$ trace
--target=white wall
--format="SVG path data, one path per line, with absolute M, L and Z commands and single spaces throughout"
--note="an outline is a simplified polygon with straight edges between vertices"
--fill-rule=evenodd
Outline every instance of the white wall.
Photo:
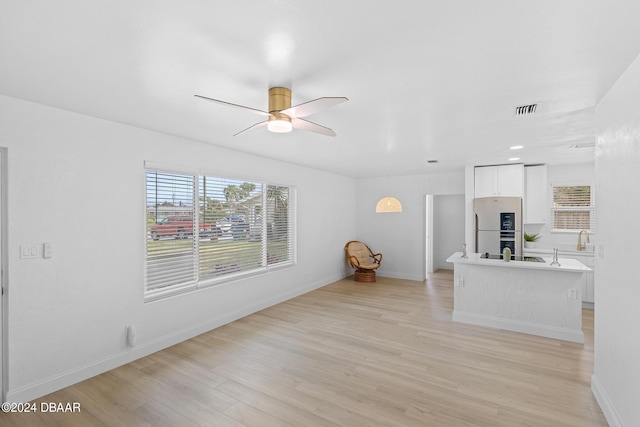
M 595 164 L 596 200 L 596 225 L 598 234 L 596 279 L 595 334 L 595 370 L 592 380 L 592 388 L 611 426 L 640 426 L 640 277 L 637 264 L 640 258 L 640 250 L 638 244 L 638 223 L 640 208 L 640 167 L 640 56 L 622 76 L 597 107 L 597 143 Z
M 465 197 L 462 193 L 458 195 L 440 195 L 434 196 L 433 223 L 433 237 L 434 245 L 433 252 L 434 270 L 443 269 L 453 269 L 453 263 L 447 263 L 446 260 L 452 253 L 463 250 L 463 245 L 465 242 Z
M 356 185 L 357 239 L 367 243 L 374 251 L 383 253 L 383 263 L 377 274 L 382 276 L 416 280 L 425 280 L 425 194 L 464 194 L 464 173 L 453 173 L 390 177 L 367 178 L 359 179 Z M 387 196 L 395 197 L 403 204 L 403 213 L 375 214 L 375 208 L 378 200 Z
M 356 236 L 355 180 L 137 128 L 0 96 L 0 147 L 8 147 L 8 284 L 4 301 L 7 307 L 8 355 L 7 401 L 27 401 L 208 330 L 257 310 L 321 286 L 351 274 L 344 262 L 343 244 Z M 145 160 L 217 172 L 221 176 L 262 179 L 297 186 L 297 266 L 150 303 L 143 303 L 143 272 L 145 224 L 145 185 L 143 164 Z M 53 259 L 19 259 L 19 245 L 39 246 L 44 242 L 52 242 Z M 138 345 L 131 350 L 125 346 L 125 327 L 130 324 L 136 326 Z
M 551 209 L 551 185 L 594 185 L 594 163 L 587 163 L 585 164 L 561 165 L 548 165 L 547 170 L 548 196 L 548 209 Z M 563 250 L 577 250 L 577 245 L 578 231 L 574 232 L 551 233 L 548 224 L 541 225 L 528 224 L 524 226 L 524 231 L 531 234 L 539 234 L 541 239 L 536 242 L 536 249 L 552 249 L 557 248 Z M 590 237 L 590 242 L 595 244 L 597 236 L 597 226 L 596 231 Z M 599 201 L 597 191 L 595 195 L 596 205 Z

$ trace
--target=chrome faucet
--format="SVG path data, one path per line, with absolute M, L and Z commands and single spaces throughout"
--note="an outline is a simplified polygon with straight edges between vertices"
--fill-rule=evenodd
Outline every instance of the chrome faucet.
M 578 239 L 578 243 L 577 248 L 579 251 L 585 250 L 586 248 L 586 244 L 587 243 L 591 243 L 590 242 L 589 234 L 587 230 L 581 230 L 579 233 Z M 585 233 L 586 235 L 586 243 L 584 243 L 582 243 L 582 234 Z

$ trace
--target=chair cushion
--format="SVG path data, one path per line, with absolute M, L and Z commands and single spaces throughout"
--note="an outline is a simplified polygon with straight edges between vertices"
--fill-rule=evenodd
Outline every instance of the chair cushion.
M 377 269 L 379 266 L 379 264 L 374 262 L 370 256 L 370 253 L 366 245 L 360 242 L 354 242 L 349 245 L 348 250 L 349 255 L 357 258 L 359 266 L 359 268 L 366 269 Z
M 379 264 L 375 263 L 367 262 L 369 263 L 360 263 L 360 267 L 359 268 L 363 269 L 372 270 L 377 269 L 379 266 Z

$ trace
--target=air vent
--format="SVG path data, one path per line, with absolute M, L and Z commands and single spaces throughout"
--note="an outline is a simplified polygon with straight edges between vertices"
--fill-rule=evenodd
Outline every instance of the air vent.
M 531 115 L 535 113 L 538 107 L 538 104 L 528 104 L 530 105 L 526 105 L 515 107 L 515 116 L 517 117 Z
M 427 160 L 427 163 L 432 164 L 438 163 L 438 160 Z
M 593 143 L 589 143 L 575 144 L 569 145 L 569 148 L 572 149 L 595 148 L 595 142 Z

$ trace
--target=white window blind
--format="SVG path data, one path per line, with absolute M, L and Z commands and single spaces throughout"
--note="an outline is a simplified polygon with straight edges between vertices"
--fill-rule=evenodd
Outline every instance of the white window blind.
M 146 292 L 152 292 L 168 287 L 187 287 L 195 285 L 197 277 L 196 273 L 195 240 L 192 232 L 195 213 L 193 204 L 195 185 L 195 176 L 151 170 L 146 173 L 147 187 L 147 221 L 148 235 L 146 247 Z
M 273 185 L 267 185 L 266 199 L 267 239 L 268 243 L 267 260 L 267 265 L 274 265 L 291 262 L 293 261 L 293 250 L 292 215 L 289 214 L 290 210 L 290 191 L 289 187 Z
M 203 175 L 192 175 L 147 169 L 146 174 L 147 186 L 147 226 L 145 292 L 147 299 L 153 299 L 161 296 L 234 279 L 241 276 L 266 272 L 272 267 L 292 264 L 294 260 L 293 215 L 291 187 L 246 180 L 229 179 Z
M 233 180 L 200 175 L 200 212 L 205 221 L 214 228 L 208 241 L 201 240 L 199 247 L 199 273 L 201 281 L 220 277 L 225 275 L 250 272 L 264 269 L 265 248 L 263 243 L 262 234 L 263 225 L 258 213 L 262 211 L 263 199 L 262 195 L 263 183 Z
M 551 228 L 557 230 L 585 230 L 595 231 L 595 208 L 592 187 L 588 186 L 553 186 L 553 197 L 551 213 Z

